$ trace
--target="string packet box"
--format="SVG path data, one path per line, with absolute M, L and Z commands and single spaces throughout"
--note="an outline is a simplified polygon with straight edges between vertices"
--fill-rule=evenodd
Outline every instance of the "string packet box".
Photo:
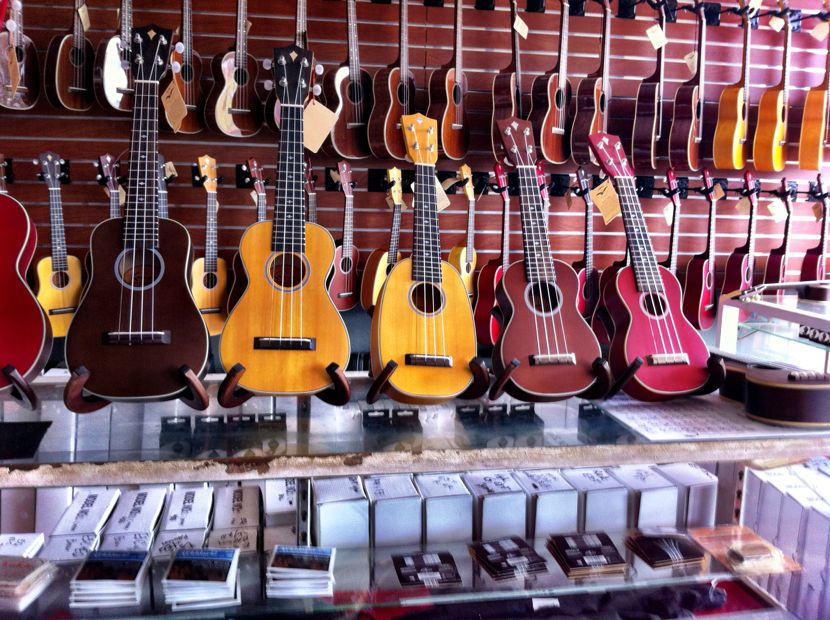
M 392 560 L 400 585 L 404 587 L 417 587 L 438 588 L 459 586 L 463 583 L 452 554 L 446 550 L 440 552 L 393 555 Z
M 208 546 L 216 548 L 238 548 L 243 552 L 257 552 L 259 548 L 258 541 L 261 507 L 260 489 L 256 486 L 242 486 L 240 487 L 222 487 L 215 489 L 214 528 L 208 538 Z
M 463 481 L 459 473 L 441 473 L 439 474 L 419 474 L 415 476 L 415 484 L 423 501 L 424 540 L 427 545 L 451 542 L 471 542 L 473 533 L 473 498 Z
M 271 598 L 281 598 L 299 596 L 331 596 L 333 592 L 336 549 L 332 548 L 277 545 L 272 551 L 266 571 L 266 597 Z
M 514 536 L 523 537 L 526 531 L 526 492 L 508 470 L 466 472 L 462 476 L 474 498 L 473 534 L 475 540 L 492 540 Z
M 604 468 L 579 468 L 562 470 L 562 475 L 579 493 L 579 504 L 578 531 L 621 531 L 626 529 L 628 520 L 628 491 L 624 485 L 617 480 Z
M 152 546 L 154 535 L 164 504 L 166 492 L 163 488 L 126 491 L 120 497 L 110 520 L 104 530 L 99 548 L 102 551 L 149 551 Z
M 147 551 L 136 552 L 128 551 L 93 551 L 79 568 L 70 582 L 70 593 L 69 604 L 70 608 L 122 607 L 138 605 L 141 601 L 145 581 L 149 568 L 150 556 Z
M 420 544 L 422 535 L 422 500 L 408 474 L 393 474 L 395 475 L 371 476 L 364 478 L 364 485 L 369 502 L 370 512 L 370 538 L 373 546 L 407 546 Z
M 700 548 L 685 535 L 681 534 L 657 534 L 637 533 L 626 537 L 626 546 L 652 568 L 673 567 L 695 565 L 703 565 L 706 555 Z
M 369 503 L 359 476 L 348 476 L 346 477 L 316 478 L 312 480 L 312 488 L 314 512 L 313 525 L 314 539 L 317 545 L 324 547 L 365 547 L 369 545 Z
M 548 572 L 547 563 L 523 538 L 516 536 L 472 544 L 468 547 L 470 554 L 478 563 L 493 579 L 498 580 L 518 579 L 530 574 Z
M 603 532 L 578 533 L 548 536 L 547 548 L 568 577 L 574 578 L 605 574 L 617 574 L 626 572 L 627 563 L 607 533 Z
M 179 549 L 198 549 L 204 545 L 208 529 L 212 519 L 213 499 L 213 489 L 209 487 L 200 487 L 196 488 L 178 488 L 169 495 L 166 508 L 160 524 L 160 531 L 153 546 L 152 557 L 161 557 L 168 556 Z
M 527 498 L 527 538 L 543 537 L 553 533 L 575 531 L 578 526 L 578 509 L 579 493 L 562 475 L 560 471 L 555 469 L 527 470 L 514 472 L 514 476 L 525 491 Z
M 36 556 L 44 544 L 45 536 L 41 531 L 40 533 L 0 534 L 0 556 L 12 557 L 31 558 Z
M 78 492 L 62 515 L 38 557 L 56 562 L 73 561 L 85 558 L 88 553 L 97 547 L 100 533 L 113 510 L 120 495 L 119 489 L 86 489 Z

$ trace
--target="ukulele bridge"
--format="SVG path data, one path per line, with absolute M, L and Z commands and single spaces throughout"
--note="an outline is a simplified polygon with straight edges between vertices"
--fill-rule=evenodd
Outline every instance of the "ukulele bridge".
M 405 354 L 405 364 L 411 366 L 417 366 L 438 367 L 451 368 L 453 364 L 452 356 L 420 354 Z
M 316 350 L 316 338 L 264 337 L 255 337 L 253 341 L 253 348 L 256 350 L 287 350 L 310 351 Z
M 201 314 L 217 314 L 221 312 L 221 308 L 217 307 L 212 307 L 208 308 L 204 308 L 200 309 Z
M 136 345 L 140 344 L 144 345 L 153 344 L 170 344 L 171 340 L 171 334 L 170 330 L 162 330 L 158 331 L 113 331 L 105 332 L 103 336 L 104 344 L 123 345 Z
M 50 316 L 70 314 L 76 312 L 76 307 L 68 307 L 64 308 L 60 308 L 51 309 L 47 312 Z
M 530 366 L 556 365 L 576 365 L 576 357 L 574 353 L 564 353 L 562 354 L 539 354 L 530 356 Z
M 668 354 L 652 354 L 647 356 L 647 361 L 650 366 L 688 365 L 689 363 L 688 353 L 670 353 Z

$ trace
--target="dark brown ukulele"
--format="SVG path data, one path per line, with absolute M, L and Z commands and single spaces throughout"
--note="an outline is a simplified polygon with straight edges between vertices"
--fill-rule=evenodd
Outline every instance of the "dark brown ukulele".
M 90 109 L 94 102 L 93 76 L 94 60 L 94 50 L 92 44 L 86 37 L 79 11 L 86 10 L 85 0 L 74 0 L 73 25 L 71 32 L 53 38 L 48 47 L 45 65 L 45 89 L 48 100 L 55 107 L 62 107 L 72 111 L 85 111 Z

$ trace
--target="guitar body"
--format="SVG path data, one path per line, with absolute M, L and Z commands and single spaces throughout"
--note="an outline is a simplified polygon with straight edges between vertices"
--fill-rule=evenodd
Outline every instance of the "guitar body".
M 566 263 L 553 259 L 560 303 L 553 313 L 553 318 L 545 320 L 532 306 L 533 287 L 526 279 L 524 261 L 515 262 L 508 268 L 496 289 L 499 307 L 504 318 L 504 325 L 493 352 L 493 365 L 496 376 L 501 375 L 513 359 L 521 361 L 505 386 L 505 391 L 512 396 L 524 401 L 542 402 L 563 399 L 579 394 L 591 386 L 596 380 L 591 364 L 600 356 L 600 346 L 577 308 L 578 282 L 576 272 Z M 561 350 L 575 355 L 576 364 L 535 365 L 530 362 L 534 353 L 555 353 Z M 548 324 L 540 327 L 540 322 Z
M 549 73 L 534 78 L 531 95 L 531 109 L 527 119 L 532 123 L 537 142 L 545 159 L 551 163 L 558 164 L 566 163 L 570 157 L 570 138 L 571 132 L 570 111 L 572 100 L 572 88 L 568 79 L 561 83 L 559 73 Z
M 221 362 L 226 369 L 240 362 L 246 369 L 238 384 L 244 389 L 260 393 L 285 394 L 313 394 L 331 386 L 332 382 L 325 369 L 332 361 L 344 369 L 348 362 L 350 350 L 348 335 L 341 317 L 330 300 L 325 287 L 326 276 L 331 268 L 335 250 L 334 241 L 325 229 L 313 223 L 305 223 L 306 252 L 302 256 L 305 274 L 301 285 L 281 287 L 275 277 L 280 278 L 279 261 L 283 256 L 296 261 L 286 264 L 286 276 L 295 274 L 300 282 L 300 269 L 291 270 L 300 256 L 284 254 L 274 255 L 271 250 L 273 223 L 269 221 L 252 224 L 241 238 L 240 255 L 250 282 L 228 317 L 220 341 Z M 258 349 L 254 347 L 254 339 L 260 337 L 316 337 L 314 350 Z
M 492 310 L 497 306 L 496 293 L 496 287 L 503 274 L 503 266 L 501 258 L 489 260 L 479 271 L 476 288 L 477 295 L 474 307 L 474 320 L 476 332 L 476 336 L 478 343 L 484 346 L 493 346 L 496 342 L 501 330 L 501 324 L 492 314 Z
M 683 313 L 692 326 L 700 330 L 708 330 L 714 325 L 717 309 L 715 302 L 715 277 L 710 265 L 710 261 L 706 255 L 694 255 L 687 264 L 683 289 Z
M 473 376 L 467 363 L 476 356 L 475 332 L 469 298 L 459 275 L 447 262 L 442 261 L 442 283 L 440 287 L 444 305 L 427 315 L 417 310 L 412 298 L 417 283 L 412 280 L 412 259 L 406 258 L 395 265 L 388 277 L 372 317 L 371 336 L 371 355 L 373 376 L 378 376 L 389 361 L 394 360 L 399 365 L 388 381 L 385 393 L 396 401 L 424 404 L 443 402 L 460 395 L 472 382 Z M 442 367 L 411 365 L 406 363 L 405 356 L 412 353 L 424 353 L 425 338 L 433 353 L 450 356 L 453 362 L 451 367 Z
M 645 401 L 659 401 L 694 392 L 706 384 L 710 376 L 707 366 L 709 354 L 706 344 L 681 312 L 681 289 L 676 277 L 663 267 L 658 267 L 663 287 L 666 312 L 660 316 L 673 318 L 673 326 L 647 312 L 643 300 L 644 295 L 637 291 L 633 267 L 622 268 L 604 292 L 603 299 L 614 321 L 615 333 L 609 351 L 609 361 L 614 377 L 620 376 L 638 356 L 646 361 L 622 390 L 634 398 Z M 648 360 L 654 352 L 655 335 L 662 333 L 665 339 L 669 338 L 667 328 L 671 328 L 672 341 L 677 349 L 687 353 L 689 364 L 652 365 Z M 659 336 L 655 342 L 661 343 Z
M 191 292 L 196 305 L 200 312 L 210 336 L 220 334 L 227 318 L 228 294 L 228 271 L 225 259 L 217 258 L 216 269 L 215 273 L 205 273 L 205 258 L 198 258 L 191 267 Z
M 20 276 L 25 280 L 37 248 L 37 234 L 35 224 L 30 219 L 29 223 L 30 233 L 20 254 L 19 269 Z
M 761 97 L 758 108 L 758 115 L 753 143 L 753 159 L 755 170 L 764 171 L 782 171 L 785 166 L 784 144 L 786 137 L 786 127 L 784 121 L 784 91 L 780 88 L 771 88 L 764 92 Z
M 460 274 L 465 287 L 469 295 L 474 295 L 474 280 L 477 258 L 476 252 L 473 248 L 472 256 L 468 256 L 467 251 L 466 244 L 461 244 L 452 248 L 448 257 L 448 261 L 453 268 Z
M 208 352 L 208 337 L 204 324 L 191 295 L 188 282 L 191 247 L 189 235 L 184 227 L 176 221 L 160 218 L 158 252 L 164 268 L 158 269 L 158 258 L 153 266 L 156 283 L 143 293 L 139 292 L 132 312 L 143 319 L 144 329 L 169 330 L 169 344 L 142 343 L 124 344 L 106 344 L 105 339 L 106 331 L 125 330 L 138 323 L 138 317 L 128 317 L 131 293 L 117 275 L 123 248 L 124 218 L 113 218 L 103 222 L 94 229 L 90 241 L 91 269 L 89 281 L 67 335 L 65 352 L 68 369 L 84 367 L 91 373 L 84 389 L 107 400 L 156 400 L 178 397 L 188 386 L 179 369 L 185 364 L 198 376 L 204 371 Z M 132 273 L 150 273 L 152 261 L 142 262 L 140 256 Z M 119 302 L 123 297 L 124 308 Z
M 366 123 L 373 106 L 372 78 L 368 72 L 360 69 L 360 83 L 352 83 L 349 76 L 349 68 L 348 63 L 333 72 L 327 72 L 323 81 L 323 89 L 327 102 L 338 102 L 334 112 L 339 116 L 330 134 L 331 146 L 338 156 L 350 159 L 359 159 L 368 157 L 372 154 L 369 147 L 366 129 Z M 361 119 L 361 123 L 357 123 L 354 119 Z
M 53 337 L 65 337 L 70 323 L 78 305 L 82 290 L 82 267 L 81 262 L 76 256 L 66 256 L 68 270 L 57 272 L 53 270 L 51 257 L 45 257 L 38 262 L 36 267 L 37 281 L 37 299 L 47 316 L 49 320 Z
M 133 94 L 118 92 L 130 87 L 130 71 L 122 66 L 121 40 L 120 36 L 112 36 L 102 40 L 99 44 L 95 58 L 93 85 L 95 94 L 98 104 L 107 109 L 111 108 L 116 111 L 125 112 L 132 110 L 133 104 Z
M 593 162 L 593 155 L 590 150 L 588 139 L 589 135 L 601 130 L 607 103 L 602 92 L 602 79 L 597 77 L 589 77 L 581 80 L 577 88 L 576 105 L 576 111 L 571 130 L 571 155 L 575 163 L 579 165 L 586 165 Z
M 438 119 L 439 123 L 440 139 L 439 145 L 442 153 L 447 157 L 454 160 L 459 160 L 465 157 L 469 148 L 469 125 L 467 121 L 465 101 L 467 90 L 467 80 L 463 74 L 458 81 L 454 67 L 445 67 L 431 72 L 429 83 L 429 102 L 427 116 Z
M 12 110 L 27 110 L 33 108 L 39 97 L 41 88 L 40 77 L 40 69 L 36 47 L 28 36 L 23 35 L 21 39 L 22 45 L 18 46 L 15 51 L 17 55 L 20 79 L 16 92 L 12 95 L 10 85 L 9 66 L 5 58 L 0 60 L 0 107 Z M 0 50 L 9 50 L 9 32 L 1 32 L 0 37 Z
M 51 353 L 51 334 L 49 322 L 25 280 L 24 256 L 33 242 L 36 246 L 36 233 L 22 205 L 8 195 L 0 195 L 0 219 L 4 223 L 0 228 L 0 284 L 3 288 L 3 302 L 0 306 L 0 369 L 10 364 L 26 379 L 31 379 L 43 368 Z M 4 373 L 0 373 L 0 392 L 10 389 L 11 385 Z
M 695 140 L 699 133 L 699 119 L 702 103 L 699 96 L 699 85 L 686 83 L 679 87 L 674 99 L 673 118 L 669 135 L 669 158 L 671 167 L 677 170 L 690 171 L 697 171 L 700 167 L 699 143 Z
M 249 137 L 258 133 L 262 125 L 262 106 L 255 89 L 257 74 L 257 61 L 248 53 L 245 68 L 235 69 L 235 52 L 231 51 L 223 55 L 214 57 L 212 64 L 212 69 L 215 82 L 205 106 L 205 122 L 214 130 L 231 137 Z
M 599 301 L 599 284 L 600 276 L 599 272 L 596 268 L 592 269 L 592 273 L 591 277 L 594 283 L 593 291 L 589 290 L 588 283 L 588 274 L 584 267 L 584 261 L 580 261 L 572 266 L 577 272 L 578 283 L 577 306 L 581 315 L 589 319 L 593 314 Z
M 71 33 L 53 38 L 48 47 L 45 65 L 46 76 L 45 81 L 45 89 L 48 100 L 54 107 L 62 107 L 72 111 L 85 111 L 90 109 L 94 102 L 93 76 L 94 60 L 94 50 L 92 44 L 85 37 L 83 48 L 73 49 L 73 37 Z M 84 90 L 81 92 L 70 90 L 73 84 L 73 75 L 76 71 L 80 73 Z
M 799 169 L 820 171 L 824 161 L 824 148 L 827 129 L 826 124 L 828 105 L 828 90 L 821 88 L 813 88 L 808 91 L 804 105 L 799 143 Z
M 233 281 L 228 295 L 227 308 L 227 314 L 231 312 L 246 289 L 248 284 L 248 279 L 242 259 L 238 251 L 236 252 L 232 261 Z
M 405 159 L 407 151 L 401 130 L 400 119 L 406 110 L 414 110 L 415 98 L 415 88 L 414 75 L 410 72 L 406 79 L 406 87 L 400 80 L 401 76 L 400 67 L 391 66 L 377 71 L 373 79 L 373 97 L 374 103 L 367 126 L 367 133 L 370 150 L 375 157 L 382 158 L 391 157 L 397 159 Z
M 332 272 L 329 278 L 327 290 L 334 305 L 340 312 L 350 310 L 356 306 L 360 297 L 358 287 L 357 267 L 359 260 L 359 251 L 356 246 L 352 246 L 351 256 L 343 256 L 343 246 L 338 243 L 335 250 Z
M 613 321 L 604 303 L 605 290 L 614 279 L 619 271 L 627 265 L 625 259 L 614 262 L 600 273 L 598 289 L 599 293 L 599 298 L 591 319 L 591 326 L 600 344 L 605 345 L 609 345 L 614 333 L 614 326 Z
M 659 83 L 642 81 L 639 86 L 636 99 L 631 148 L 632 162 L 637 170 L 656 169 L 656 137 L 660 129 L 657 125 L 658 107 Z
M 799 280 L 804 281 L 821 280 L 825 278 L 826 272 L 826 255 L 822 252 L 820 247 L 815 247 L 807 250 L 802 263 Z
M 763 283 L 768 284 L 780 283 L 785 281 L 788 261 L 788 257 L 783 246 L 771 250 L 766 263 L 763 278 Z
M 203 124 L 200 115 L 200 110 L 204 108 L 205 104 L 204 92 L 202 88 L 202 82 L 203 66 L 201 58 L 196 52 L 191 52 L 192 64 L 185 63 L 184 54 L 178 52 L 174 49 L 171 54 L 171 62 L 178 62 L 181 66 L 181 70 L 177 73 L 171 71 L 163 80 L 160 87 L 160 92 L 164 93 L 171 81 L 175 83 L 177 88 L 184 98 L 184 92 L 193 93 L 192 102 L 188 107 L 186 116 L 182 120 L 177 133 L 186 134 L 195 134 L 203 131 Z M 169 128 L 170 124 L 166 117 L 166 110 L 162 116 Z
M 497 122 L 503 119 L 515 116 L 517 103 L 515 98 L 516 88 L 516 73 L 511 69 L 501 71 L 494 77 L 492 86 L 491 139 L 492 151 L 496 160 L 500 162 L 504 160 L 500 134 Z
M 371 252 L 365 264 L 363 271 L 360 288 L 360 301 L 363 308 L 368 311 L 376 305 L 378 297 L 387 277 L 388 273 L 391 269 L 388 262 L 389 256 L 387 249 L 376 249 Z M 400 252 L 399 252 L 396 260 L 400 260 Z
M 713 141 L 713 161 L 716 168 L 725 169 L 742 170 L 746 164 L 746 157 L 744 139 L 747 134 L 747 111 L 744 104 L 744 88 L 740 86 L 730 86 L 723 89 L 719 99 L 717 123 Z

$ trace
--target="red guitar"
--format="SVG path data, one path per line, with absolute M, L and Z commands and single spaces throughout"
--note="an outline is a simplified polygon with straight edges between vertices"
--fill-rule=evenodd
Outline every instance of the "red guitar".
M 822 176 L 819 174 L 816 181 L 816 197 L 821 203 L 821 225 L 819 241 L 818 245 L 807 250 L 803 260 L 799 280 L 804 281 L 819 280 L 824 279 L 826 271 L 825 270 L 827 250 L 827 246 L 828 206 L 830 206 L 830 196 L 824 189 Z
M 30 233 L 24 245 L 20 258 L 19 264 L 21 277 L 25 278 L 34 256 L 37 245 L 37 236 L 35 224 L 30 219 L 29 223 L 30 227 Z M 6 168 L 7 164 L 4 155 L 0 152 L 0 196 L 8 195 L 6 173 Z
M 578 187 L 577 194 L 583 199 L 585 206 L 584 247 L 583 258 L 573 264 L 573 268 L 577 270 L 580 288 L 580 293 L 578 297 L 578 304 L 580 312 L 584 317 L 588 318 L 592 316 L 596 308 L 599 298 L 599 272 L 593 265 L 593 217 L 594 205 L 590 193 L 589 179 L 584 169 L 579 167 L 576 173 Z
M 336 308 L 341 312 L 352 309 L 357 303 L 359 299 L 357 269 L 359 258 L 359 249 L 353 245 L 353 220 L 354 200 L 351 168 L 347 161 L 342 161 L 337 164 L 340 178 L 340 185 L 345 198 L 345 202 L 342 239 L 338 241 L 333 262 L 333 269 L 328 282 L 328 292 Z
M 744 174 L 744 195 L 749 200 L 750 208 L 748 222 L 747 240 L 743 245 L 733 250 L 729 256 L 726 263 L 723 283 L 721 289 L 721 296 L 729 295 L 733 296 L 737 293 L 748 290 L 752 285 L 755 262 L 755 247 L 756 225 L 757 199 L 759 188 L 753 181 L 751 172 L 747 170 Z M 741 311 L 740 320 L 746 320 L 748 313 Z
M 494 169 L 497 184 L 503 205 L 501 254 L 496 258 L 490 260 L 479 271 L 476 287 L 477 296 L 474 308 L 474 317 L 477 339 L 480 345 L 489 346 L 495 344 L 501 329 L 499 321 L 491 314 L 496 304 L 495 288 L 509 264 L 509 253 L 510 249 L 509 236 L 510 196 L 509 198 L 507 175 L 502 165 L 496 162 Z
M 792 217 L 792 201 L 797 193 L 797 182 L 788 183 L 785 177 L 781 182 L 781 187 L 776 195 L 783 201 L 786 211 L 786 216 L 782 241 L 781 245 L 771 250 L 766 263 L 763 279 L 763 283 L 768 284 L 780 283 L 786 281 L 786 274 L 789 257 Z
M 621 269 L 603 293 L 603 300 L 614 322 L 615 330 L 608 357 L 614 377 L 622 376 L 639 357 L 644 363 L 623 388 L 626 393 L 639 400 L 656 401 L 712 390 L 712 373 L 709 368 L 709 354 L 706 344 L 681 311 L 681 287 L 674 274 L 658 265 L 636 191 L 636 179 L 618 137 L 603 133 L 590 136 L 591 146 L 603 170 L 613 179 L 617 189 L 632 265 Z
M 712 327 L 716 318 L 717 307 L 715 300 L 715 250 L 716 210 L 717 200 L 714 194 L 715 190 L 711 176 L 708 169 L 704 168 L 702 172 L 703 180 L 703 187 L 701 191 L 706 195 L 709 205 L 707 244 L 704 252 L 694 255 L 688 262 L 685 275 L 683 302 L 683 311 L 685 316 L 696 329 L 706 330 Z
M 667 186 L 666 193 L 670 199 L 672 206 L 672 221 L 671 225 L 669 249 L 665 260 L 660 262 L 660 265 L 670 270 L 672 274 L 677 275 L 677 266 L 679 231 L 680 209 L 680 201 L 679 190 L 676 176 L 673 170 L 669 169 L 666 174 L 666 178 Z

